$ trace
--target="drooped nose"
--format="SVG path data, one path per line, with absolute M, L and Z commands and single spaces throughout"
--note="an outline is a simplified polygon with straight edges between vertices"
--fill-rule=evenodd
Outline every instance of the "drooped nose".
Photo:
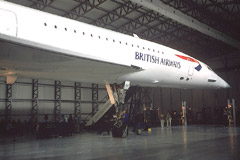
M 221 83 L 219 83 L 221 88 L 231 88 L 231 87 L 226 81 L 219 77 L 219 82 Z
M 231 87 L 228 83 L 224 81 L 224 88 L 231 88 Z

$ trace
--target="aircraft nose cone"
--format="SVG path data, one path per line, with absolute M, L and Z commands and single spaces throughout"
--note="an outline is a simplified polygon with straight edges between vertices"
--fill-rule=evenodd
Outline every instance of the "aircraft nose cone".
M 231 88 L 231 86 L 226 82 L 225 81 L 224 88 Z
M 220 83 L 222 88 L 231 88 L 231 86 L 225 81 L 221 78 L 220 77 L 220 82 L 222 83 Z

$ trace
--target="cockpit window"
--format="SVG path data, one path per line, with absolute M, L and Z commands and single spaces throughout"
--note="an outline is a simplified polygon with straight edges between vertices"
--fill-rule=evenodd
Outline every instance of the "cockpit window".
M 208 69 L 212 71 L 213 71 L 208 65 L 207 67 Z

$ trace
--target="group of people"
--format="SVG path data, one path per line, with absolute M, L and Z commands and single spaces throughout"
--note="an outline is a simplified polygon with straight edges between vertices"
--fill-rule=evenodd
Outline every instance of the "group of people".
M 62 114 L 61 117 L 56 120 L 56 122 L 63 123 L 67 123 L 73 126 L 74 125 L 73 129 L 74 128 L 75 128 L 75 132 L 79 133 L 80 131 L 80 126 L 81 122 L 80 115 L 75 115 L 74 118 L 72 114 L 69 114 L 69 116 Z M 51 121 L 49 119 L 47 113 L 44 117 L 44 123 L 50 123 Z
M 33 119 L 31 118 L 27 121 L 28 120 L 21 121 L 19 118 L 17 121 L 13 119 L 12 120 L 8 120 L 2 119 L 0 122 L 0 136 L 15 136 L 34 135 L 38 131 L 40 122 L 41 123 L 52 123 L 57 122 L 62 123 L 66 123 L 70 124 L 75 132 L 79 133 L 81 129 L 80 122 L 81 124 L 80 116 L 78 115 L 74 116 L 74 118 L 72 114 L 69 114 L 69 116 L 65 115 L 62 115 L 60 119 L 57 121 L 52 121 L 49 119 L 49 115 L 45 114 L 42 121 L 38 121 L 37 119 Z
M 2 119 L 0 122 L 0 136 L 21 136 L 33 134 L 35 133 L 35 129 L 38 123 L 37 120 L 28 119 L 30 120 L 28 122 L 27 120 L 21 121 L 19 118 L 16 122 L 13 118 L 13 120 L 8 120 Z
M 170 112 L 169 114 L 168 112 L 165 118 L 164 114 L 159 112 L 159 117 L 160 123 L 162 128 L 164 128 L 165 121 L 166 121 L 166 125 L 167 127 L 171 127 L 172 119 Z
M 126 110 L 123 110 L 117 113 L 115 111 L 114 116 L 110 116 L 107 114 L 104 115 L 101 119 L 99 124 L 100 124 L 98 129 L 98 133 L 100 134 L 104 132 L 108 132 L 106 133 L 110 134 L 110 130 L 112 129 L 112 133 L 113 137 L 126 137 L 128 134 L 128 112 L 127 114 Z
M 139 111 L 136 112 L 138 113 L 136 113 L 134 121 L 135 121 L 135 126 L 136 134 L 139 135 L 141 134 L 142 127 L 145 130 L 149 130 L 151 127 L 151 119 L 150 108 L 144 108 L 143 112 Z M 165 121 L 167 126 L 167 127 L 171 127 L 172 118 L 170 113 L 168 113 L 165 117 L 164 114 L 160 112 L 160 109 L 158 112 L 158 118 L 160 122 L 162 128 L 164 128 Z

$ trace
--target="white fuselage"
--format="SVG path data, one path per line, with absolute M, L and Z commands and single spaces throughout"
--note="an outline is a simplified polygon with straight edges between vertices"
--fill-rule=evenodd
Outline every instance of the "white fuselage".
M 121 74 L 116 78 L 110 81 L 110 83 L 121 83 L 125 81 L 130 81 L 132 85 L 155 86 L 181 88 L 214 88 L 229 87 L 229 85 L 203 63 L 189 56 L 178 51 L 165 46 L 148 41 L 94 26 L 65 18 L 21 6 L 6 2 L 0 0 L 0 37 L 2 50 L 0 54 L 3 58 L 0 61 L 0 67 L 4 69 L 0 75 L 5 76 L 10 72 L 18 76 L 22 76 L 36 78 L 42 78 L 83 81 L 92 82 L 92 83 L 97 81 L 86 73 L 81 79 L 81 68 L 79 71 L 72 66 L 68 69 L 70 73 L 73 69 L 75 74 L 80 74 L 70 77 L 71 75 L 54 74 L 63 70 L 68 72 L 66 67 L 60 70 L 61 65 L 67 65 L 60 60 L 58 62 L 54 56 L 51 64 L 44 63 L 40 63 L 39 57 L 44 57 L 43 54 L 54 53 L 57 57 L 59 53 L 60 56 L 71 57 L 90 60 L 122 66 L 139 68 L 139 71 L 129 73 Z M 40 50 L 39 53 L 30 50 L 34 48 Z M 99 81 L 108 80 L 108 76 L 104 79 L 99 77 Z M 11 44 L 16 45 L 19 47 L 11 47 Z M 194 68 L 200 65 L 200 70 Z M 36 71 L 30 70 L 35 67 Z M 14 55 L 10 57 L 7 53 Z M 7 41 L 8 45 L 3 44 Z M 95 72 L 91 71 L 92 75 Z M 40 65 L 44 65 L 42 68 Z M 188 60 L 193 59 L 194 61 Z M 8 70 L 9 72 L 3 71 Z M 55 77 L 50 76 L 55 75 Z

